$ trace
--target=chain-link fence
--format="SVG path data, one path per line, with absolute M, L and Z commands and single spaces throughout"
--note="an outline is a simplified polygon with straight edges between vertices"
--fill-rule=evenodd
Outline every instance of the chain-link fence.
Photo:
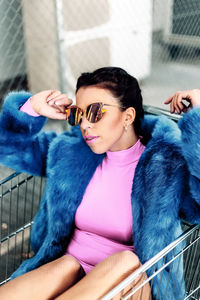
M 149 77 L 146 77 L 143 83 L 143 93 L 145 104 L 155 105 L 166 109 L 166 107 L 162 104 L 165 99 L 176 91 L 185 89 L 198 88 L 200 87 L 199 81 L 200 55 L 200 0 L 153 0 L 153 15 L 152 38 L 152 49 L 151 72 Z
M 1 0 L 1 5 L 0 9 L 5 18 L 1 22 L 2 31 L 5 36 L 5 41 L 2 41 L 2 61 L 3 65 L 2 72 L 4 76 L 2 79 L 2 86 L 7 86 L 11 90 L 14 86 L 14 82 L 18 81 L 21 76 L 27 78 L 25 86 L 33 92 L 49 88 L 56 88 L 73 93 L 77 77 L 84 71 L 88 71 L 106 65 L 116 65 L 121 66 L 139 78 L 144 78 L 150 74 L 152 8 L 150 0 L 144 0 L 142 6 L 138 1 L 102 0 L 98 1 L 94 0 L 76 0 L 72 1 L 64 0 L 37 0 L 33 1 L 25 0 L 17 0 L 9 1 Z M 12 80 L 9 85 L 4 80 Z M 4 52 L 4 48 L 7 48 L 8 55 Z M 19 89 L 22 85 L 19 81 Z M 12 56 L 16 57 L 15 61 Z
M 90 71 L 101 66 L 112 65 L 120 66 L 124 68 L 140 80 L 143 89 L 144 103 L 162 107 L 161 101 L 178 89 L 199 87 L 200 47 L 200 0 L 194 0 L 99 0 L 36 0 L 32 1 L 26 0 L 0 0 L 0 92 L 1 98 L 10 90 L 23 88 L 35 92 L 45 89 L 60 89 L 68 93 L 72 97 L 77 77 L 84 71 Z
M 1 0 L 0 3 L 0 93 L 1 97 L 10 90 L 14 89 L 23 88 L 28 88 L 27 76 L 26 67 L 26 59 L 24 39 L 24 33 L 23 15 L 21 1 L 7 1 Z

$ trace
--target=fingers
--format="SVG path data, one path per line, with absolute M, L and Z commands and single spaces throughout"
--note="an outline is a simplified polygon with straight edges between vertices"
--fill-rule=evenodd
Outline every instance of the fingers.
M 65 94 L 60 93 L 62 92 L 57 91 L 53 93 L 47 98 L 47 103 L 52 106 L 56 105 L 57 106 L 66 106 L 64 107 L 71 105 L 72 103 L 72 99 L 69 99 L 67 95 Z
M 72 104 L 72 99 L 70 99 L 65 95 L 60 95 L 60 96 L 53 99 L 48 102 L 46 102 L 50 105 L 64 106 L 66 107 Z
M 72 100 L 68 98 L 66 94 L 64 94 L 57 90 L 47 90 L 38 93 L 34 95 L 31 99 L 31 103 L 32 107 L 36 113 L 37 112 L 40 115 L 50 118 L 55 119 L 65 120 L 66 118 L 66 107 L 72 104 Z
M 72 104 L 72 99 L 69 99 L 67 95 L 65 94 L 63 94 L 59 91 L 52 91 L 48 97 L 47 98 L 47 103 L 52 109 L 49 117 L 53 119 L 58 119 L 65 120 L 66 118 L 66 107 Z
M 65 110 L 64 112 L 59 108 L 56 106 L 49 106 L 48 111 L 48 118 L 54 119 L 65 120 L 66 120 L 67 117 L 66 114 Z
M 173 97 L 174 96 L 170 96 L 170 98 L 169 96 L 167 100 L 165 100 L 164 104 L 169 104 L 171 101 Z
M 177 100 L 177 94 L 174 95 L 169 97 L 164 103 L 166 104 L 170 104 L 170 112 L 173 113 L 174 113 L 176 109 L 178 113 L 180 112 Z
M 181 96 L 177 93 L 176 95 L 175 93 L 174 100 L 175 101 L 172 101 L 173 108 L 173 112 L 177 111 L 178 114 L 182 113 L 181 112 L 181 103 L 182 97 L 179 97 Z
M 170 104 L 170 111 L 171 113 L 175 113 L 175 111 L 179 114 L 181 114 L 181 112 L 186 112 L 190 109 L 189 108 L 193 106 L 192 97 L 192 95 L 191 97 L 193 91 L 187 90 L 183 91 L 181 91 L 177 92 L 173 95 L 168 98 L 164 103 L 165 104 Z
M 53 104 L 49 106 L 53 108 L 55 108 L 53 109 L 57 112 L 65 113 L 66 111 L 65 107 L 64 106 L 60 106 Z
M 55 98 L 60 95 L 61 95 L 61 92 L 56 90 L 52 90 L 49 94 L 47 98 L 47 102 Z

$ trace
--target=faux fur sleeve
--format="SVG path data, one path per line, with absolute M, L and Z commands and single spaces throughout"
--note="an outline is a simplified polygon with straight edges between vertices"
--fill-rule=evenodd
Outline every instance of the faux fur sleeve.
M 189 184 L 190 192 L 192 196 L 192 200 L 190 197 L 186 197 L 183 202 L 184 204 L 184 214 L 189 221 L 195 223 L 200 223 L 200 107 L 196 107 L 186 114 L 179 120 L 178 124 L 181 131 L 181 142 L 182 152 L 187 164 L 190 173 L 189 178 Z
M 49 144 L 55 136 L 54 132 L 47 133 L 40 131 L 45 124 L 46 118 L 42 117 L 32 117 L 21 111 L 19 109 L 27 100 L 32 94 L 25 92 L 11 92 L 5 99 L 0 117 L 0 164 L 4 165 L 21 172 L 27 172 L 36 175 L 45 175 L 46 167 L 46 158 Z
M 193 109 L 182 117 L 178 123 L 180 129 L 181 129 L 182 151 L 183 154 L 187 162 L 191 174 L 200 179 L 200 107 L 198 107 Z

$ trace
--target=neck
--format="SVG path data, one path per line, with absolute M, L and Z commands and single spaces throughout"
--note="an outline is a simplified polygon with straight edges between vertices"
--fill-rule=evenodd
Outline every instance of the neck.
M 125 150 L 133 146 L 138 140 L 139 139 L 134 130 L 133 126 L 129 126 L 127 131 L 125 131 L 124 130 L 123 135 L 118 143 L 114 145 L 113 146 L 109 151 L 118 151 Z

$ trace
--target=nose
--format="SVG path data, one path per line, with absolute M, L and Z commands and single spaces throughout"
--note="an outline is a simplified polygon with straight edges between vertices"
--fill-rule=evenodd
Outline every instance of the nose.
M 88 121 L 85 116 L 82 116 L 80 126 L 83 130 L 87 130 L 88 128 L 92 128 L 93 126 L 93 124 Z

